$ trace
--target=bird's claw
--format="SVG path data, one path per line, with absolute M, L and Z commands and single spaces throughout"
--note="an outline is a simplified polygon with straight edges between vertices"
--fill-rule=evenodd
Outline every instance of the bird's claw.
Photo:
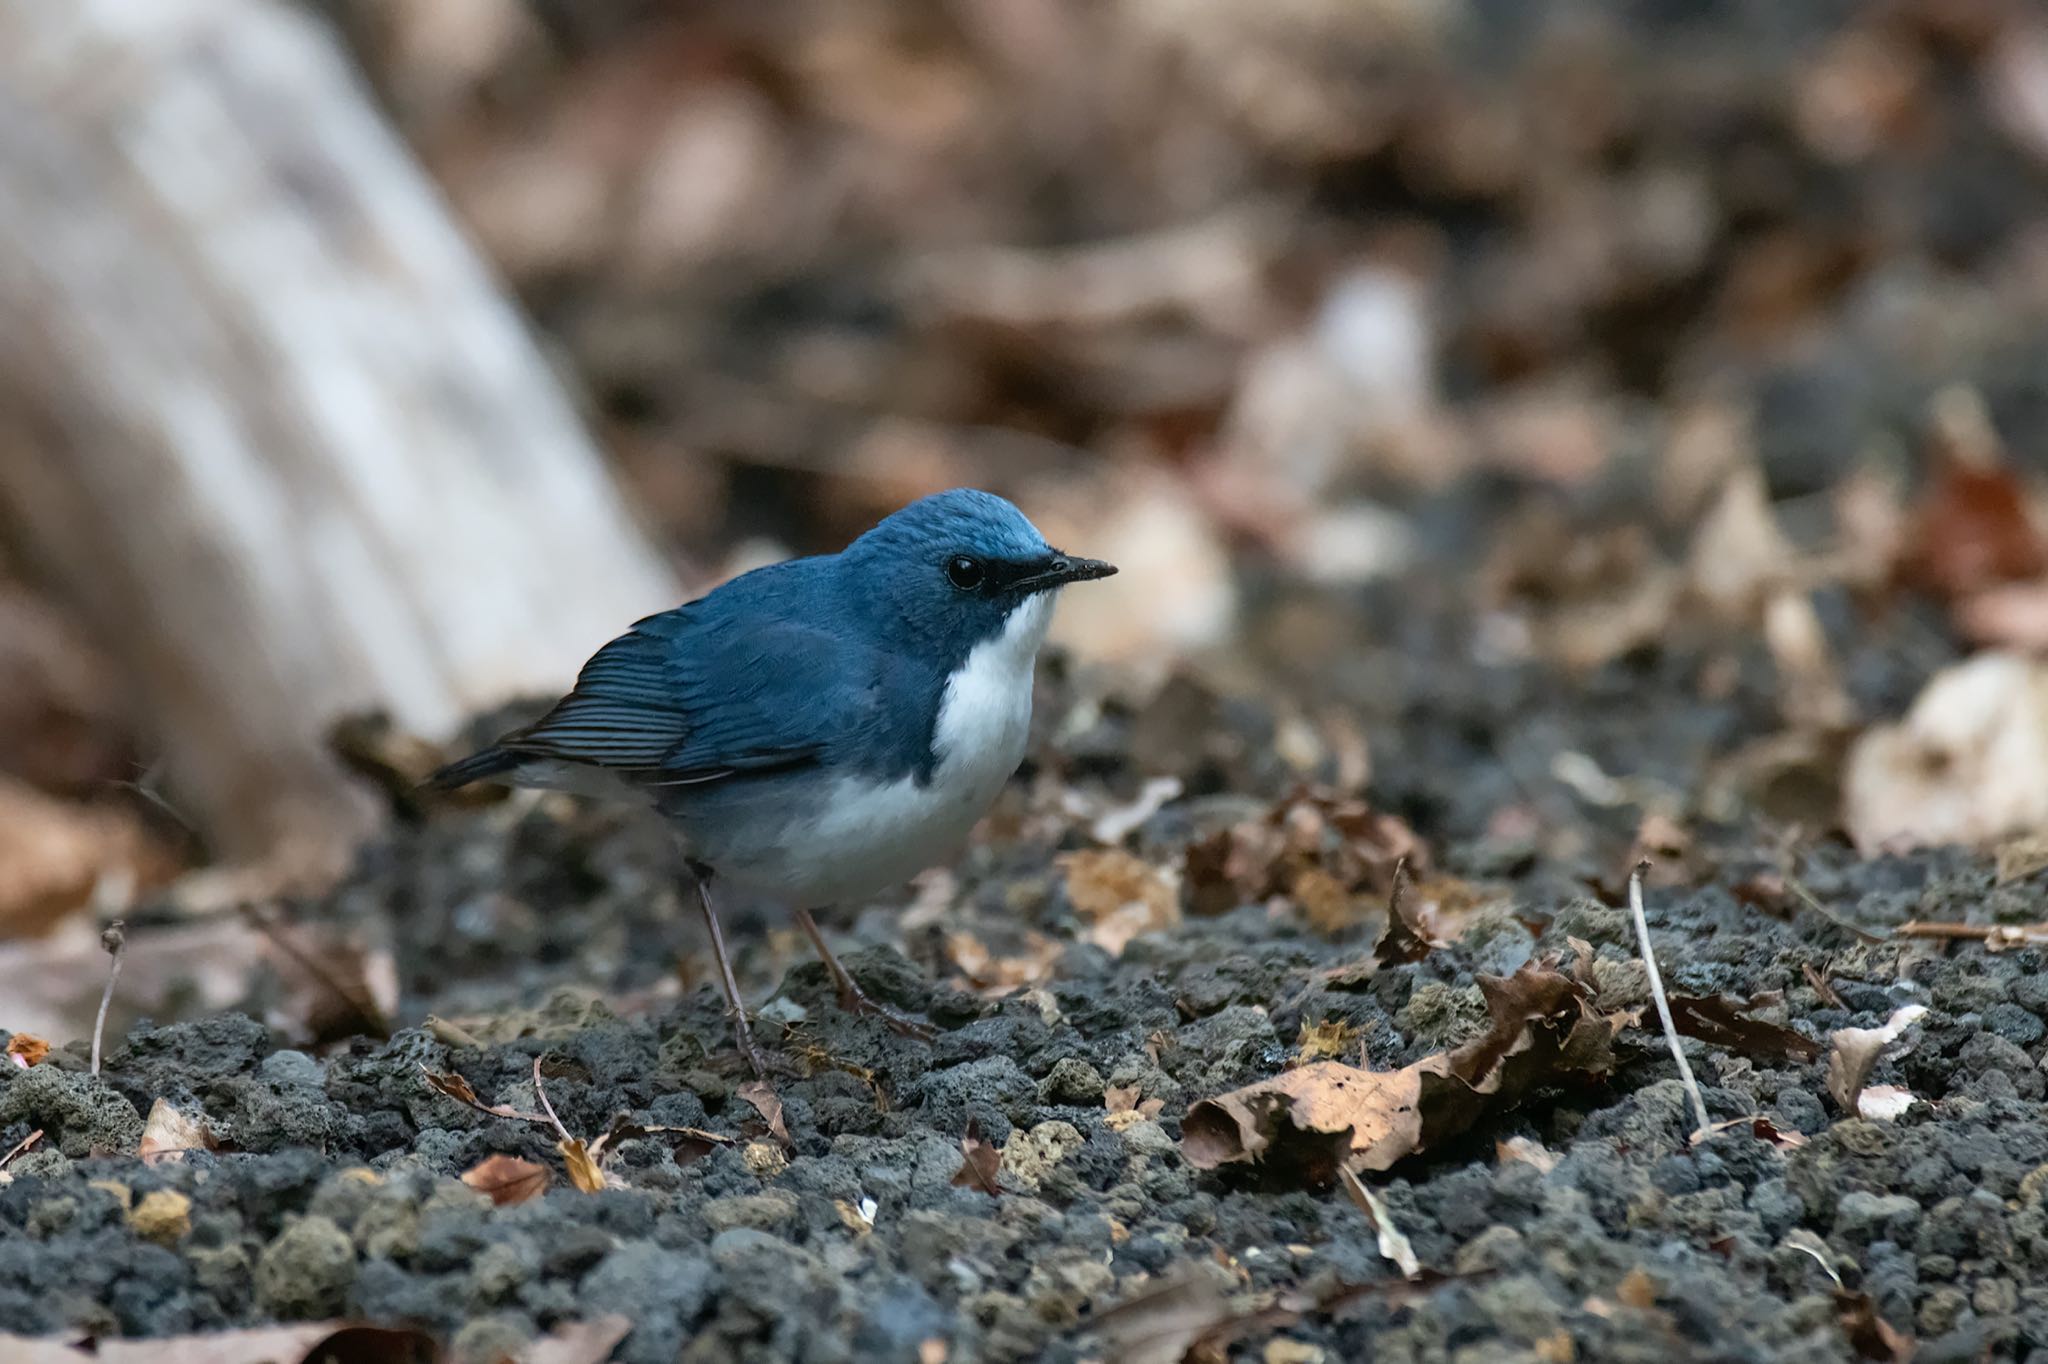
M 855 1016 L 874 1017 L 899 1036 L 927 1042 L 934 1041 L 938 1035 L 937 1030 L 930 1025 L 870 999 L 856 986 L 839 991 L 837 1001 L 841 1010 Z

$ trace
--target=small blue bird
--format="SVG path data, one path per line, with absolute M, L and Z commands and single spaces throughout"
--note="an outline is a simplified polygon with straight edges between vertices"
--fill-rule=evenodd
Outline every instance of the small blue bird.
M 897 885 L 954 852 L 1022 761 L 1030 722 L 1035 661 L 1060 587 L 1113 574 L 1113 565 L 1055 551 L 1015 505 L 985 491 L 957 489 L 922 498 L 886 518 L 837 554 L 800 558 L 745 573 L 682 607 L 643 619 L 588 660 L 575 685 L 543 718 L 429 777 L 429 785 L 447 790 L 482 779 L 650 803 L 674 824 L 695 882 L 740 1048 L 757 1073 L 763 1073 L 710 895 L 714 875 L 790 904 L 835 981 L 841 1007 L 881 1017 L 900 1031 L 928 1037 L 930 1030 L 869 1000 L 828 948 L 810 911 Z

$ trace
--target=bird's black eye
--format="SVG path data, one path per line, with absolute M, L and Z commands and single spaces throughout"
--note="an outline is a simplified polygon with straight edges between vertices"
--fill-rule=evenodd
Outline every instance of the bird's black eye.
M 949 580 L 955 587 L 963 591 L 973 591 L 981 586 L 985 577 L 984 566 L 979 560 L 964 556 L 955 556 L 946 563 L 946 573 Z

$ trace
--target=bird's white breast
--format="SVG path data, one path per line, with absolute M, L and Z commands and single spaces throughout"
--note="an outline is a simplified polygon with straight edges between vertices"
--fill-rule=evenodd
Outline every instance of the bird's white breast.
M 1043 592 L 1026 599 L 1011 613 L 1001 634 L 976 646 L 948 682 L 940 702 L 933 740 L 936 763 L 928 782 L 909 777 L 886 783 L 855 777 L 844 778 L 808 828 L 789 830 L 778 891 L 811 906 L 872 895 L 952 856 L 1022 761 L 1030 727 L 1035 660 L 1049 623 L 1055 593 Z

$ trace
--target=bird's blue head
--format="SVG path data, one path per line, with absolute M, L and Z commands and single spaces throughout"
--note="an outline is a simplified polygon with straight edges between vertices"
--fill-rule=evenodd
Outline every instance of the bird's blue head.
M 919 499 L 883 520 L 842 551 L 841 562 L 879 625 L 905 645 L 955 666 L 978 644 L 1010 632 L 1033 634 L 1028 646 L 1034 651 L 1054 594 L 1060 586 L 1114 575 L 1115 566 L 1055 550 L 1015 505 L 996 495 L 972 489 L 954 489 Z

